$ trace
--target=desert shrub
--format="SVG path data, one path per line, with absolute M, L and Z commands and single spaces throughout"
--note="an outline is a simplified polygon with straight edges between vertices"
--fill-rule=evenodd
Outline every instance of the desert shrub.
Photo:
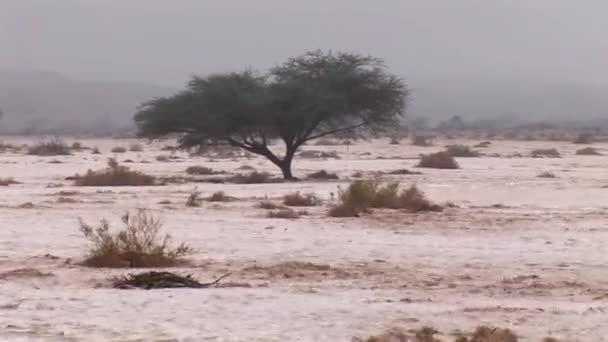
M 283 204 L 288 206 L 307 207 L 316 206 L 320 204 L 321 200 L 313 193 L 301 194 L 299 191 L 294 193 L 286 194 L 283 198 Z
M 101 153 L 98 147 L 93 147 L 93 149 L 91 151 L 92 154 L 101 154 Z
M 547 171 L 543 172 L 542 172 L 536 176 L 539 178 L 556 178 L 556 175 L 554 173 Z
M 364 172 L 358 171 L 357 171 L 353 173 L 352 176 L 354 178 L 360 178 L 364 176 L 363 173 Z
M 229 178 L 229 182 L 230 181 L 237 184 L 255 184 L 276 183 L 282 181 L 278 178 L 274 178 L 271 174 L 264 172 L 260 172 L 254 171 L 247 174 L 238 174 L 233 176 Z
M 123 153 L 127 152 L 127 149 L 126 148 L 121 146 L 118 146 L 113 148 L 112 147 L 111 152 L 116 153 Z
M 206 200 L 213 202 L 226 202 L 235 200 L 237 198 L 230 196 L 226 195 L 223 191 L 217 191 L 219 192 L 215 192 Z
M 32 155 L 43 156 L 71 155 L 70 148 L 59 138 L 54 138 L 54 139 L 47 141 L 40 142 L 28 148 L 28 154 Z
M 422 174 L 421 172 L 413 171 L 412 171 L 408 169 L 398 169 L 387 172 L 390 175 L 418 175 Z
M 189 207 L 200 207 L 201 201 L 200 192 L 196 189 L 189 194 L 189 195 L 186 201 L 186 206 Z
M 491 144 L 491 142 L 489 141 L 484 141 L 479 143 L 474 146 L 476 148 L 488 148 Z
M 532 157 L 538 158 L 539 157 L 559 158 L 561 155 L 558 150 L 554 148 L 549 148 L 551 149 L 536 149 L 531 152 Z
M 412 145 L 425 147 L 432 146 L 432 141 L 433 137 L 428 135 L 413 135 L 412 138 Z
M 120 165 L 115 159 L 111 158 L 108 161 L 108 167 L 105 169 L 96 171 L 88 170 L 86 174 L 82 176 L 77 175 L 74 177 L 75 185 L 80 186 L 146 186 L 155 184 L 155 177 L 136 171 L 131 171 L 128 167 Z
M 315 145 L 320 146 L 337 146 L 342 144 L 340 141 L 332 139 L 324 138 L 320 138 L 322 139 L 318 139 L 315 143 Z
M 456 160 L 448 152 L 442 151 L 443 152 L 438 152 L 426 155 L 422 155 L 418 165 L 418 167 L 426 168 L 449 169 L 458 169 L 459 166 Z
M 257 208 L 268 210 L 285 209 L 287 208 L 283 207 L 285 206 L 279 205 L 270 201 L 265 200 L 257 204 Z
M 116 232 L 111 232 L 109 222 L 103 218 L 97 227 L 87 224 L 80 218 L 80 230 L 91 243 L 91 247 L 86 258 L 83 262 L 84 266 L 97 267 L 165 267 L 180 265 L 182 258 L 191 252 L 191 248 L 182 243 L 176 247 L 171 247 L 171 237 L 167 235 L 161 236 L 162 221 L 143 210 L 139 210 L 134 216 L 127 212 L 122 218 L 124 228 Z
M 71 146 L 71 149 L 77 151 L 81 151 L 83 149 L 83 145 L 79 142 L 73 142 Z
M 483 326 L 478 327 L 470 338 L 471 339 L 463 340 L 463 342 L 517 342 L 518 340 L 517 336 L 509 329 L 505 329 Z
M 170 157 L 165 155 L 159 155 L 155 157 L 156 160 L 160 162 L 168 162 L 170 159 Z
M 299 153 L 299 157 L 302 158 L 319 158 L 321 153 L 320 151 L 312 150 L 304 150 Z
M 238 167 L 237 170 L 245 170 L 252 171 L 256 170 L 255 167 L 254 167 L 250 165 L 242 165 Z
M 389 144 L 394 145 L 399 145 L 401 141 L 401 139 L 397 137 L 390 137 Z
M 338 175 L 335 173 L 331 173 L 325 170 L 321 170 L 316 172 L 310 173 L 307 176 L 308 179 L 319 180 L 335 180 L 339 179 Z
M 322 151 L 319 156 L 320 158 L 329 159 L 341 159 L 337 151 Z
M 207 167 L 201 166 L 191 166 L 186 169 L 186 173 L 190 175 L 213 175 L 218 173 L 213 170 L 213 169 Z
M 15 184 L 19 184 L 20 183 L 16 181 L 12 178 L 0 178 L 0 186 L 7 186 Z
M 266 216 L 269 218 L 290 219 L 297 219 L 304 215 L 305 215 L 309 214 L 305 211 L 296 211 L 292 209 L 286 208 L 285 208 L 277 210 L 269 211 Z
M 359 217 L 360 215 L 360 211 L 353 207 L 349 205 L 345 204 L 337 204 L 339 205 L 332 206 L 329 210 L 328 215 L 331 217 L 343 218 L 344 217 Z
M 144 150 L 142 145 L 138 143 L 134 143 L 129 146 L 129 151 L 136 152 L 142 152 Z
M 579 133 L 573 142 L 575 144 L 591 144 L 593 139 L 592 140 L 593 136 L 591 133 Z
M 447 147 L 447 153 L 454 157 L 479 157 L 480 153 L 471 149 L 469 146 L 463 145 L 450 145 L 448 146 Z
M 595 156 L 601 155 L 601 153 L 596 149 L 592 147 L 588 147 L 586 148 L 580 149 L 576 151 L 576 155 L 580 155 Z

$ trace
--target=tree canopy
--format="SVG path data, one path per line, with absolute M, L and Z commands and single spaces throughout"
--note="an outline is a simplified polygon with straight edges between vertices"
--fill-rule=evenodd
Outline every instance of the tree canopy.
M 158 138 L 177 133 L 181 148 L 190 148 L 205 145 L 230 145 L 265 157 L 281 169 L 286 179 L 292 179 L 291 165 L 296 152 L 304 143 L 317 138 L 344 132 L 359 134 L 381 131 L 395 125 L 404 114 L 409 93 L 407 86 L 400 78 L 388 72 L 382 61 L 373 57 L 354 54 L 315 51 L 290 59 L 264 73 L 258 73 L 250 70 L 192 78 L 185 89 L 170 97 L 158 98 L 143 104 L 134 117 L 141 137 Z M 279 138 L 284 144 L 284 153 L 279 155 L 269 149 L 269 143 Z

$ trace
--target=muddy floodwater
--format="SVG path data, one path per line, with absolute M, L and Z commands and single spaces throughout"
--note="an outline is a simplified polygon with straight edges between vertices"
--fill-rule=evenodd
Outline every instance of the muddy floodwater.
M 70 144 L 78 139 L 86 147 L 99 147 L 100 155 L 86 149 L 67 156 L 30 156 L 24 150 L 0 152 L 0 178 L 11 177 L 20 184 L 0 187 L 0 341 L 350 341 L 354 336 L 365 337 L 394 327 L 408 329 L 431 325 L 449 337 L 483 324 L 510 328 L 524 341 L 538 341 L 549 335 L 565 341 L 608 341 L 608 143 L 591 145 L 606 156 L 578 156 L 574 152 L 582 147 L 568 142 L 535 142 L 493 141 L 489 148 L 478 148 L 483 157 L 457 158 L 460 170 L 416 169 L 419 154 L 439 151 L 447 144 L 476 144 L 480 141 L 437 141 L 433 147 L 414 147 L 404 140 L 400 145 L 390 145 L 387 139 L 332 146 L 307 145 L 303 150 L 336 152 L 340 158 L 296 158 L 293 172 L 300 177 L 322 169 L 339 174 L 340 180 L 241 185 L 199 182 L 137 187 L 77 187 L 67 177 L 105 167 L 108 157 L 114 157 L 125 166 L 159 177 L 186 177 L 185 169 L 194 164 L 236 174 L 243 165 L 278 175 L 278 169 L 260 157 L 190 157 L 186 153 L 161 150 L 167 142 L 144 144 L 141 152 L 111 153 L 112 147 L 132 145 L 134 140 L 64 138 Z M 188 267 L 171 270 L 206 282 L 232 271 L 217 287 L 207 289 L 121 290 L 111 288 L 111 278 L 137 271 L 132 269 L 98 269 L 79 266 L 90 244 L 79 231 L 78 218 L 94 224 L 104 217 L 118 228 L 122 213 L 142 207 L 162 217 L 164 228 L 176 242 L 187 242 L 194 250 Z M 399 180 L 403 186 L 415 184 L 434 202 L 446 206 L 444 211 L 416 214 L 380 209 L 358 218 L 331 218 L 326 214 L 340 187 L 344 188 L 358 171 L 364 178 L 379 177 L 385 181 Z M 298 219 L 269 218 L 257 205 L 262 199 L 280 204 L 282 196 L 295 191 L 316 193 L 325 202 Z M 202 207 L 186 207 L 186 198 L 196 188 L 204 198 L 219 190 L 237 199 L 229 202 L 202 202 Z M 540 148 L 557 148 L 562 158 L 531 158 L 530 151 Z M 3 137 L 5 144 L 35 144 L 39 138 Z M 419 175 L 388 175 L 390 171 L 403 168 L 423 172 Z M 543 172 L 552 172 L 555 178 L 536 177 Z

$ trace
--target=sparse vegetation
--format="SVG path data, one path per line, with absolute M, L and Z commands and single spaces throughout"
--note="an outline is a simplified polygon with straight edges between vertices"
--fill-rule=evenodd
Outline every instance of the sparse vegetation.
M 286 208 L 285 208 L 277 210 L 269 211 L 266 216 L 269 218 L 290 219 L 296 219 L 301 218 L 299 217 L 309 214 L 305 211 L 296 211 L 292 209 Z
M 357 216 L 361 213 L 368 212 L 372 208 L 404 209 L 411 212 L 430 211 L 440 211 L 441 207 L 432 203 L 426 199 L 425 195 L 414 185 L 404 190 L 400 191 L 398 182 L 389 183 L 384 185 L 375 180 L 358 180 L 351 183 L 346 190 L 339 189 L 339 197 L 340 203 L 330 210 L 329 214 L 334 217 Z
M 448 169 L 458 169 L 459 166 L 456 160 L 447 152 L 443 151 L 426 155 L 422 155 L 418 165 L 418 167 L 425 168 Z
M 412 136 L 412 145 L 416 146 L 427 147 L 431 146 L 433 145 L 432 141 L 433 137 L 428 135 L 419 135 L 417 134 Z
M 448 146 L 447 147 L 447 153 L 454 157 L 479 157 L 480 153 L 471 149 L 469 146 L 463 145 L 450 145 Z
M 538 178 L 556 178 L 556 175 L 553 173 L 548 171 L 544 171 L 537 175 Z
M 220 173 L 215 171 L 211 168 L 202 166 L 191 166 L 186 169 L 186 173 L 190 175 L 214 175 Z
M 165 155 L 159 155 L 155 157 L 156 160 L 160 162 L 168 162 L 170 159 L 170 157 Z
M 88 170 L 86 174 L 82 176 L 77 175 L 74 177 L 75 185 L 80 186 L 147 186 L 155 184 L 155 177 L 136 171 L 130 170 L 128 167 L 120 165 L 115 159 L 111 158 L 108 161 L 108 167 L 105 169 L 97 171 Z
M 267 200 L 261 201 L 263 202 L 258 203 L 257 208 L 268 210 L 286 209 L 288 209 L 283 206 Z
M 93 147 L 93 149 L 91 151 L 92 154 L 101 154 L 101 153 L 98 147 Z
M 596 156 L 602 155 L 598 150 L 592 147 L 586 147 L 588 148 L 583 148 L 576 151 L 576 155 Z
M 79 142 L 73 142 L 71 146 L 71 149 L 75 151 L 81 151 L 83 149 L 83 145 Z
M 270 174 L 265 172 L 260 172 L 254 171 L 247 174 L 238 174 L 233 176 L 228 179 L 231 182 L 238 184 L 257 184 L 274 183 L 281 182 L 281 179 L 275 178 Z
M 217 191 L 219 192 L 214 192 L 207 200 L 211 202 L 227 202 L 235 200 L 237 198 L 230 196 L 226 195 L 223 191 Z
M 418 175 L 422 174 L 421 172 L 413 171 L 412 171 L 408 169 L 398 169 L 387 172 L 390 175 Z
M 325 138 L 320 138 L 322 139 L 318 139 L 315 143 L 315 145 L 320 146 L 336 146 L 344 144 L 342 142 L 338 140 Z
M 118 146 L 111 149 L 112 154 L 113 153 L 123 153 L 127 152 L 127 149 L 126 148 L 121 146 Z
M 301 194 L 299 191 L 294 193 L 286 194 L 283 198 L 283 204 L 287 206 L 306 207 L 310 207 L 319 205 L 322 201 L 313 193 Z
M 335 173 L 331 173 L 325 170 L 321 170 L 316 172 L 310 173 L 307 176 L 308 179 L 317 180 L 335 180 L 339 179 L 339 176 Z
M 15 184 L 19 184 L 20 183 L 16 181 L 12 178 L 0 178 L 0 186 L 7 186 Z
M 176 247 L 171 247 L 171 237 L 167 235 L 161 236 L 162 223 L 160 219 L 143 210 L 139 210 L 134 216 L 127 212 L 122 218 L 124 228 L 116 232 L 111 232 L 109 222 L 103 218 L 97 227 L 87 224 L 80 218 L 80 230 L 91 243 L 91 248 L 82 265 L 93 267 L 164 267 L 175 266 L 183 263 L 182 257 L 188 255 L 191 251 L 190 247 L 182 243 Z
M 549 148 L 551 149 L 536 149 L 531 152 L 532 157 L 538 158 L 541 157 L 553 158 L 557 158 L 561 157 L 561 155 L 558 150 L 554 148 Z
M 484 141 L 479 143 L 474 146 L 476 148 L 486 148 L 490 147 L 491 143 L 490 141 Z
M 138 143 L 134 143 L 129 146 L 129 151 L 134 152 L 142 152 L 144 150 L 142 145 Z
M 573 143 L 576 144 L 591 144 L 593 139 L 593 135 L 590 133 L 580 133 L 576 138 Z
M 353 338 L 354 342 L 437 342 L 444 342 L 434 336 L 440 333 L 435 329 L 431 327 L 424 327 L 416 330 L 404 331 L 395 329 L 386 332 L 379 335 L 371 336 L 365 339 Z M 484 326 L 480 326 L 469 336 L 458 336 L 453 342 L 518 342 L 518 338 L 511 330 Z M 542 342 L 557 341 L 553 339 L 544 339 Z
M 60 138 L 54 138 L 54 139 L 47 141 L 40 142 L 28 148 L 28 154 L 32 155 L 43 156 L 48 156 L 69 155 L 71 154 L 69 146 L 64 143 Z

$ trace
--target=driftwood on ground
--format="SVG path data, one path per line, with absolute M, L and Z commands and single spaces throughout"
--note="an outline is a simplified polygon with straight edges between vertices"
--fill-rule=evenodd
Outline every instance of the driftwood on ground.
M 223 279 L 229 276 L 231 273 L 226 274 L 212 282 L 208 283 L 201 283 L 191 277 L 192 275 L 182 276 L 169 272 L 161 272 L 152 271 L 136 274 L 130 274 L 114 280 L 113 285 L 114 288 L 125 289 L 133 289 L 137 288 L 142 289 L 182 288 L 207 288 L 216 285 Z

